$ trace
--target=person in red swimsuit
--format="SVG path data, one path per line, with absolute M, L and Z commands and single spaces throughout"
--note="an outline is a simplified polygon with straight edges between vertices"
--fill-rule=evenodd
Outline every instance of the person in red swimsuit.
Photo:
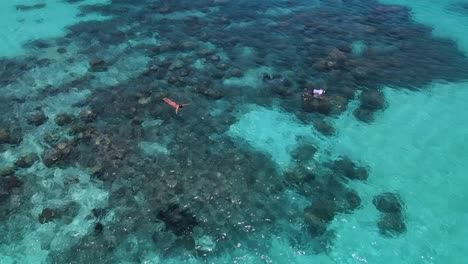
M 191 104 L 179 104 L 175 102 L 168 98 L 163 98 L 164 101 L 171 106 L 175 108 L 176 112 L 177 115 L 179 110 L 179 109 L 183 108 L 183 107 Z

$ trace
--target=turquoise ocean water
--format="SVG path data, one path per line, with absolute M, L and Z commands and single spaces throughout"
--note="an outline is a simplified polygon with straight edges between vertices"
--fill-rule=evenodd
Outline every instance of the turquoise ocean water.
M 248 1 L 210 0 L 188 1 L 114 0 L 4 0 L 0 2 L 0 250 L 0 263 L 466 263 L 468 210 L 466 189 L 468 164 L 468 2 L 464 0 L 358 0 L 290 1 L 274 0 Z M 167 97 L 179 103 L 190 103 L 177 113 L 162 100 Z M 309 92 L 322 87 L 328 92 L 317 98 Z

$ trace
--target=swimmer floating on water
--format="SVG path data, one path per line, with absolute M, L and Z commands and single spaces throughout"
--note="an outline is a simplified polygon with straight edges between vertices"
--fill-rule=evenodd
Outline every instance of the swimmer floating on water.
M 315 98 L 319 98 L 322 95 L 326 93 L 326 90 L 322 89 L 314 89 L 313 88 L 312 93 Z
M 171 106 L 175 108 L 176 112 L 177 115 L 179 110 L 180 109 L 184 107 L 184 106 L 191 105 L 189 104 L 177 104 L 177 103 L 173 101 L 168 98 L 163 98 L 164 101 Z

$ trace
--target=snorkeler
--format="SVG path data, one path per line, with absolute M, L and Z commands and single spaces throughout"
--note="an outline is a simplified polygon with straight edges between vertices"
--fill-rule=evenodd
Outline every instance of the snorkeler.
M 314 89 L 313 88 L 312 93 L 315 98 L 319 98 L 322 95 L 326 93 L 326 90 L 322 89 Z
M 168 98 L 163 98 L 164 101 L 168 104 L 176 109 L 176 114 L 177 114 L 179 109 L 184 108 L 182 107 L 186 106 L 190 104 L 177 104 L 177 103 L 173 101 Z

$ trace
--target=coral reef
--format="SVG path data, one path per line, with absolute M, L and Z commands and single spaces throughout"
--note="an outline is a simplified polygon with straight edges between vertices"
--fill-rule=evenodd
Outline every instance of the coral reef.
M 383 193 L 374 197 L 372 201 L 375 207 L 382 213 L 377 225 L 381 234 L 388 237 L 394 237 L 400 235 L 406 231 L 406 225 L 404 221 L 404 216 L 402 199 L 398 194 L 387 192 L 388 193 Z
M 287 151 L 295 162 L 284 169 L 267 154 L 229 136 L 227 132 L 253 104 L 278 108 L 310 127 L 307 133 L 314 137 L 313 130 L 330 137 L 338 133 L 331 120 L 345 112 L 350 102 L 359 104 L 353 113 L 358 122 L 373 122 L 376 112 L 385 111 L 386 101 L 383 86 L 420 88 L 436 79 L 452 81 L 468 79 L 468 60 L 452 41 L 432 36 L 431 29 L 413 21 L 407 8 L 380 4 L 376 1 L 321 1 L 320 5 L 302 1 L 288 1 L 278 4 L 281 8 L 295 11 L 272 14 L 270 1 L 146 1 L 113 0 L 110 5 L 87 5 L 78 0 L 66 0 L 70 4 L 80 4 L 80 16 L 98 14 L 107 17 L 102 20 L 84 20 L 67 28 L 64 36 L 48 40 L 37 40 L 24 46 L 32 55 L 18 58 L 0 58 L 1 119 L 0 124 L 0 150 L 13 159 L 0 163 L 0 189 L 1 223 L 8 223 L 8 214 L 20 215 L 32 228 L 54 226 L 55 230 L 73 230 L 71 223 L 82 226 L 82 230 L 56 234 L 69 239 L 62 250 L 50 249 L 47 258 L 52 263 L 118 263 L 124 251 L 130 263 L 144 263 L 142 256 L 150 252 L 157 252 L 161 259 L 197 257 L 208 263 L 215 262 L 215 256 L 233 253 L 241 242 L 261 257 L 271 251 L 271 241 L 264 236 L 286 236 L 297 251 L 308 248 L 307 254 L 321 254 L 331 249 L 335 239 L 330 223 L 341 214 L 352 214 L 367 198 L 346 184 L 351 181 L 365 181 L 372 176 L 364 161 L 354 161 L 347 157 L 329 159 L 319 156 L 327 152 L 314 143 L 294 139 L 297 144 Z M 396 193 L 383 193 L 371 200 L 381 215 L 376 226 L 384 237 L 391 237 L 406 232 L 404 204 Z M 177 113 L 162 100 L 167 97 L 188 105 Z M 44 3 L 33 6 L 17 6 L 20 11 L 43 8 Z M 355 52 L 352 42 L 363 42 L 362 51 Z M 326 89 L 326 93 L 319 96 L 309 92 L 314 89 Z M 21 241 L 19 237 L 9 236 L 4 239 L 9 243 Z M 27 175 L 35 169 L 39 177 Z M 91 191 L 107 194 L 94 197 Z M 291 193 L 301 198 L 292 200 Z

